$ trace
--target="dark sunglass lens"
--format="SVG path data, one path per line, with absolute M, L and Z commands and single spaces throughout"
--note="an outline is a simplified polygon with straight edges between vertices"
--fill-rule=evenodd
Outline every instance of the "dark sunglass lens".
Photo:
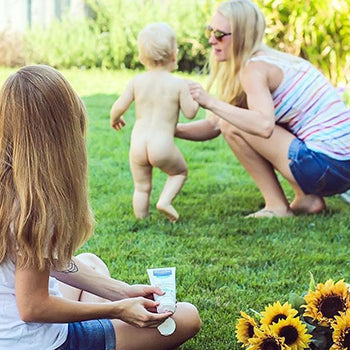
M 214 32 L 214 36 L 217 40 L 221 40 L 225 35 L 226 34 L 218 30 L 215 30 Z

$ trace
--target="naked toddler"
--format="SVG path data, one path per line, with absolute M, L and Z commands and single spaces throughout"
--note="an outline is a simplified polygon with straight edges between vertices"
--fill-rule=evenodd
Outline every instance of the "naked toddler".
M 180 109 L 186 118 L 193 119 L 198 111 L 198 103 L 193 100 L 190 94 L 188 85 L 184 80 L 174 77 L 171 73 L 177 66 L 177 47 L 174 30 L 166 23 L 152 23 L 144 28 L 139 34 L 138 38 L 139 56 L 140 62 L 146 67 L 147 72 L 136 76 L 128 84 L 125 90 L 113 105 L 110 113 L 111 119 L 111 126 L 116 130 L 120 130 L 126 125 L 122 116 L 134 100 L 136 121 L 131 135 L 130 160 L 130 165 L 134 183 L 133 205 L 135 216 L 140 219 L 148 216 L 150 196 L 152 185 L 152 168 L 157 167 L 168 175 L 166 183 L 157 203 L 157 209 L 164 213 L 173 222 L 177 221 L 179 216 L 172 204 L 172 202 L 181 189 L 186 179 L 188 170 L 185 160 L 174 142 L 175 129 L 178 122 Z

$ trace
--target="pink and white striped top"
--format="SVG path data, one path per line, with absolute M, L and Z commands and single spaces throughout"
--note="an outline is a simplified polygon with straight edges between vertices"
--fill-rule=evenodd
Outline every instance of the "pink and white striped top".
M 259 56 L 251 59 L 251 61 L 262 61 L 277 66 L 283 71 L 284 77 L 280 85 L 272 94 L 275 111 L 275 117 L 276 123 L 282 125 L 305 143 L 309 149 L 325 154 L 332 158 L 340 160 L 350 160 L 350 111 L 329 81 L 312 65 L 308 61 L 301 59 L 297 59 L 289 61 L 281 57 L 275 56 Z

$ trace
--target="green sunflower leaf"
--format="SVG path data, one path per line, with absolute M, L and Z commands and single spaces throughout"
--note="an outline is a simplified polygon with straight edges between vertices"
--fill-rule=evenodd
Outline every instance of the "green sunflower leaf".
M 309 271 L 310 277 L 309 290 L 314 291 L 315 291 L 316 287 L 316 285 L 314 277 L 311 271 Z
M 306 304 L 305 303 L 305 301 L 303 297 L 294 292 L 290 292 L 288 301 L 292 306 L 294 308 L 298 311 L 299 314 L 302 314 L 301 309 L 302 305 Z

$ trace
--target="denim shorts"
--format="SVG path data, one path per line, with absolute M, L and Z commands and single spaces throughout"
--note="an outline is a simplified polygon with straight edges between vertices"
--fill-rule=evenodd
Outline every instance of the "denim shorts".
M 329 196 L 344 192 L 350 188 L 350 160 L 342 161 L 331 158 L 319 152 L 316 152 L 308 149 L 304 142 L 299 139 L 293 139 L 289 148 L 288 157 L 290 160 L 289 166 L 296 181 L 305 194 L 312 194 L 320 196 Z
M 99 319 L 97 320 L 93 320 L 70 323 L 68 325 L 68 335 L 65 343 L 60 346 L 55 350 L 115 350 L 116 346 L 116 339 L 114 329 L 112 324 L 110 320 L 106 319 Z

